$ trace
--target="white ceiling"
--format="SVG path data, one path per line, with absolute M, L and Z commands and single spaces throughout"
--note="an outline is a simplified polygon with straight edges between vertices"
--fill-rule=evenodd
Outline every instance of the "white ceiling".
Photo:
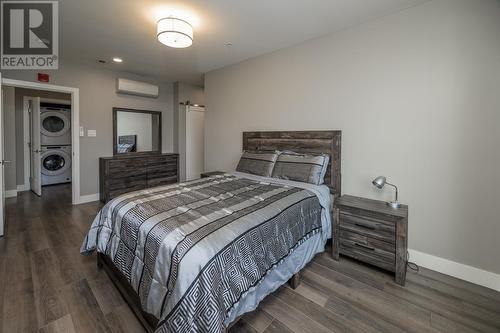
M 123 58 L 124 62 L 120 64 L 109 64 L 103 66 L 138 74 L 157 77 L 165 80 L 201 84 L 203 80 L 203 73 L 260 55 L 369 21 L 427 1 L 422 0 L 186 0 L 179 2 L 147 0 L 60 0 L 60 57 L 62 62 L 95 63 L 99 57 L 108 60 L 116 56 Z M 172 14 L 187 19 L 194 25 L 194 44 L 185 49 L 173 49 L 160 44 L 156 38 L 156 19 Z M 232 42 L 232 47 L 225 47 L 225 42 Z

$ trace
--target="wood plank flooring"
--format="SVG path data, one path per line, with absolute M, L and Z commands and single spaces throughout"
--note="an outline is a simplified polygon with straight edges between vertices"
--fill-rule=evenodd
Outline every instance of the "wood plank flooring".
M 85 257 L 79 254 L 80 244 L 93 218 L 102 205 L 97 202 L 72 207 L 70 186 L 64 185 L 44 188 L 43 198 L 39 198 L 28 192 L 7 200 L 6 234 L 0 241 L 0 332 L 22 332 L 58 333 L 63 332 L 145 332 L 104 272 L 97 269 L 95 256 Z M 338 263 L 325 253 L 316 257 L 304 271 L 302 283 L 295 291 L 285 285 L 264 300 L 257 310 L 246 315 L 231 329 L 231 333 L 240 332 L 261 333 L 290 332 L 500 332 L 500 293 L 425 269 L 418 273 L 408 272 L 406 287 L 401 287 L 394 283 L 390 274 L 342 257 Z

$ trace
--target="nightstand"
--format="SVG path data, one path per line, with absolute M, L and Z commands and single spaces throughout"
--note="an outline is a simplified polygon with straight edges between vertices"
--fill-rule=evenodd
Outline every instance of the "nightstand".
M 389 207 L 386 202 L 358 197 L 343 195 L 334 202 L 333 234 L 339 246 L 334 246 L 333 257 L 338 261 L 339 253 L 387 270 L 395 273 L 395 282 L 404 286 L 406 276 L 407 252 L 408 206 L 404 205 L 396 209 Z
M 213 171 L 211 172 L 207 172 L 201 173 L 201 178 L 205 178 L 218 175 L 222 175 L 226 173 L 222 171 Z

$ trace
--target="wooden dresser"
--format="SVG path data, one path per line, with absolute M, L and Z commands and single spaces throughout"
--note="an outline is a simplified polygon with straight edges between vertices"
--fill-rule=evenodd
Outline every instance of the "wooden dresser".
M 117 196 L 129 192 L 178 182 L 178 154 L 153 154 L 151 155 L 123 156 L 105 157 L 99 158 L 100 180 L 100 200 L 105 203 Z
M 222 171 L 213 171 L 211 172 L 204 172 L 200 174 L 200 178 L 207 178 L 213 176 L 219 175 L 223 175 L 226 173 Z
M 401 285 L 405 283 L 407 259 L 407 238 L 408 216 L 408 206 L 404 205 L 396 209 L 389 207 L 386 202 L 345 195 L 334 201 L 334 226 L 333 231 L 335 239 L 339 244 L 338 251 L 333 253 L 334 258 L 338 260 L 339 253 L 390 271 L 395 272 L 395 282 Z

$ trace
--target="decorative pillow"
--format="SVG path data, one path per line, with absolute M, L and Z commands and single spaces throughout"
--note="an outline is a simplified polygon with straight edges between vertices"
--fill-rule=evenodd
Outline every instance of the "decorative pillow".
M 318 185 L 323 184 L 329 161 L 329 156 L 325 154 L 318 155 L 302 154 L 286 151 L 279 155 L 274 167 L 272 174 L 272 178 L 277 178 L 290 180 L 310 183 Z
M 245 151 L 242 155 L 236 169 L 237 171 L 268 177 L 270 177 L 273 170 L 274 165 L 278 157 L 278 152 L 261 152 L 257 151 L 255 152 Z

